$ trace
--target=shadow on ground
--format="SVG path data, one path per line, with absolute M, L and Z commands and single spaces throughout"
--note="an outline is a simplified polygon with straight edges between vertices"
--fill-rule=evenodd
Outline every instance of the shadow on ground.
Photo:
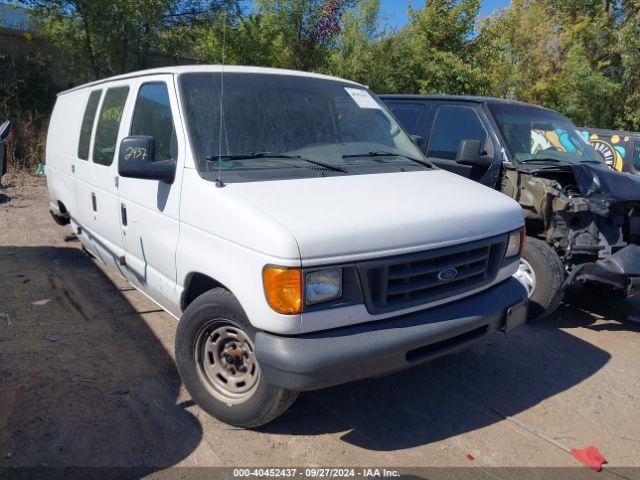
M 0 247 L 0 399 L 0 450 L 2 467 L 51 466 L 138 467 L 135 471 L 123 470 L 120 475 L 136 478 L 176 464 L 191 454 L 202 439 L 202 429 L 198 420 L 177 402 L 180 380 L 172 359 L 142 318 L 108 277 L 77 248 L 18 247 Z
M 640 296 L 624 298 L 610 294 L 601 295 L 595 294 L 581 286 L 575 286 L 568 291 L 565 297 L 566 303 L 582 314 L 578 315 L 562 315 L 556 325 L 563 327 L 572 327 L 579 326 L 597 331 L 604 330 L 614 331 L 619 330 L 640 331 L 640 323 L 629 320 L 629 316 L 640 316 Z M 599 322 L 600 319 L 607 319 L 609 322 Z
M 608 353 L 559 329 L 552 317 L 547 320 L 526 325 L 507 337 L 497 334 L 461 354 L 443 358 L 429 364 L 383 378 L 371 379 L 322 391 L 303 394 L 293 408 L 278 421 L 263 428 L 265 432 L 299 435 L 318 435 L 333 432 L 348 431 L 341 438 L 346 442 L 369 450 L 390 451 L 411 448 L 445 439 L 487 426 L 519 413 L 578 384 L 602 368 L 611 357 Z M 563 308 L 559 315 L 573 318 L 574 327 L 584 321 L 585 313 Z
M 174 363 L 152 331 L 107 276 L 77 249 L 1 247 L 0 252 L 0 312 L 6 315 L 0 319 L 0 423 L 0 452 L 11 452 L 13 456 L 3 466 L 19 465 L 130 466 L 143 467 L 146 474 L 176 464 L 191 454 L 202 438 L 202 425 L 177 402 L 180 381 Z M 282 435 L 319 435 L 340 431 L 344 442 L 374 451 L 392 451 L 424 445 L 487 426 L 527 409 L 582 382 L 608 363 L 610 354 L 560 329 L 552 318 L 522 327 L 507 338 L 496 334 L 467 352 L 387 377 L 368 380 L 302 395 L 292 409 L 276 422 L 262 428 L 260 432 Z M 564 307 L 559 316 L 576 327 L 587 321 L 588 313 Z

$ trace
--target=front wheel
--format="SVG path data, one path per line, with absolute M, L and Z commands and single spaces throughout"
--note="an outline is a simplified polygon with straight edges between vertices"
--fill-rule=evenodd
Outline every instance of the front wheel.
M 556 252 L 547 243 L 535 238 L 527 237 L 525 253 L 521 259 L 518 271 L 515 276 L 523 285 L 527 291 L 530 303 L 529 310 L 529 320 L 546 317 L 556 310 L 562 299 L 562 287 L 565 277 L 565 272 L 563 264 Z
M 176 361 L 179 372 L 187 390 L 204 411 L 224 422 L 235 426 L 251 428 L 266 424 L 285 412 L 297 397 L 297 392 L 279 388 L 266 383 L 255 355 L 253 340 L 255 333 L 238 301 L 229 291 L 218 288 L 201 295 L 186 309 L 180 321 L 176 336 Z

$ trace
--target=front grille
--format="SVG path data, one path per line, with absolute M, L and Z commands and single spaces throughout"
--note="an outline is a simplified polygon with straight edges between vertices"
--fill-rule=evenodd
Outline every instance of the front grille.
M 378 314 L 429 303 L 465 293 L 489 283 L 496 277 L 506 248 L 507 234 L 497 237 L 455 246 L 387 258 L 378 260 L 361 262 L 357 264 L 365 295 L 365 301 L 368 311 L 373 314 Z

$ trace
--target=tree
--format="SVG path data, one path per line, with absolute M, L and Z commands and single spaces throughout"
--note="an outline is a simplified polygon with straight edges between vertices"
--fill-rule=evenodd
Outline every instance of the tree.
M 281 50 L 280 62 L 279 66 L 304 70 L 310 70 L 322 68 L 327 63 L 333 41 L 341 32 L 341 18 L 343 13 L 354 4 L 354 0 L 257 0 L 258 10 L 263 19 L 265 27 L 276 35 L 279 40 L 278 45 Z
M 359 0 L 356 5 L 345 12 L 342 17 L 340 36 L 335 39 L 329 59 L 328 73 L 365 83 L 377 85 L 382 83 L 381 77 L 380 60 L 376 53 L 376 45 L 385 36 L 379 24 L 380 12 L 380 0 Z
M 621 7 L 620 32 L 620 41 L 619 46 L 622 64 L 622 89 L 624 93 L 624 110 L 617 124 L 621 127 L 640 131 L 640 0 L 623 0 Z
M 427 0 L 423 9 L 409 9 L 409 23 L 400 31 L 381 40 L 376 47 L 376 58 L 384 72 L 378 89 L 390 92 L 423 93 L 478 94 L 487 91 L 488 84 L 482 69 L 477 60 L 478 45 L 475 39 L 475 27 L 479 14 L 480 0 Z
M 22 0 L 18 3 L 31 9 L 39 34 L 49 39 L 59 50 L 63 51 L 79 80 L 87 80 L 144 68 L 151 66 L 163 55 L 176 55 L 175 47 L 185 38 L 183 26 L 199 24 L 224 12 L 240 14 L 239 0 L 146 0 L 142 2 L 134 0 Z M 163 49 L 169 45 L 173 48 L 169 53 Z
M 619 56 L 615 54 L 615 17 L 597 0 L 513 0 L 510 6 L 483 23 L 478 41 L 482 46 L 481 50 L 488 77 L 491 82 L 490 92 L 493 96 L 512 98 L 542 105 L 561 111 L 580 124 L 592 126 L 612 127 L 620 111 Z

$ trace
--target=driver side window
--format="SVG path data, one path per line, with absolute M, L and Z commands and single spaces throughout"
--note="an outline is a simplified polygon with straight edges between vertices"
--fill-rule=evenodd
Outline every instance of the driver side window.
M 455 160 L 461 140 L 478 140 L 481 144 L 481 151 L 486 151 L 488 155 L 493 155 L 493 146 L 486 130 L 477 113 L 473 108 L 462 106 L 445 105 L 440 107 L 436 114 L 427 151 L 427 157 Z
M 131 127 L 130 136 L 150 136 L 155 138 L 155 161 L 177 159 L 177 140 L 172 116 L 167 87 L 164 82 L 144 83 L 139 90 L 135 105 Z

